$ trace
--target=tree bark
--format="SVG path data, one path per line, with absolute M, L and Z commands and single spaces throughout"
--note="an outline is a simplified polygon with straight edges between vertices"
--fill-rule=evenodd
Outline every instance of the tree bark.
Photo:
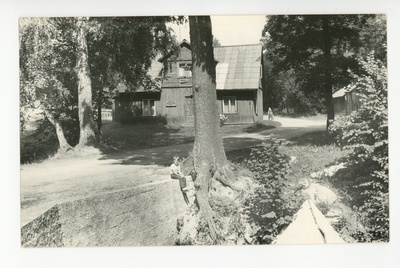
M 196 175 L 195 183 L 197 200 L 202 215 L 208 224 L 210 231 L 210 236 L 213 241 L 217 242 L 218 236 L 213 217 L 214 214 L 209 203 L 209 192 L 211 183 L 213 178 L 217 179 L 226 185 L 231 185 L 232 177 L 230 173 L 223 145 L 222 137 L 219 124 L 219 114 L 216 95 L 215 66 L 212 41 L 213 39 L 211 27 L 211 21 L 209 16 L 189 16 L 192 59 L 193 87 L 194 113 L 195 139 L 193 153 L 194 170 Z
M 72 147 L 67 141 L 65 137 L 63 129 L 60 122 L 52 116 L 50 112 L 45 111 L 46 116 L 51 123 L 53 124 L 56 129 L 56 133 L 59 143 L 59 150 L 62 152 L 66 152 L 70 149 L 72 149 Z
M 87 19 L 80 17 L 77 21 L 77 66 L 76 66 L 78 81 L 78 107 L 79 115 L 80 133 L 79 146 L 93 145 L 97 144 L 95 129 L 95 124 L 93 118 L 92 91 L 89 67 L 88 60 L 88 51 L 86 39 L 86 27 Z
M 99 137 L 101 140 L 102 131 L 101 133 L 102 123 L 102 107 L 103 89 L 101 88 L 99 88 L 98 96 L 97 101 L 97 110 L 98 118 L 97 125 L 98 129 Z
M 332 93 L 332 89 L 333 85 L 331 72 L 332 65 L 331 54 L 332 44 L 332 40 L 331 33 L 329 25 L 329 16 L 326 15 L 322 17 L 323 31 L 323 37 L 324 59 L 324 70 L 325 82 L 324 86 L 326 102 L 327 114 L 327 131 L 330 124 L 331 120 L 334 120 L 334 109 Z

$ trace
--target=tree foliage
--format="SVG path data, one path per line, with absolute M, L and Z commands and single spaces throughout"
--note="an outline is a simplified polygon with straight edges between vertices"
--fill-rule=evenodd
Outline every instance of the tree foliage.
M 362 55 L 380 47 L 380 57 L 386 57 L 384 48 L 386 41 L 386 18 L 381 15 L 293 15 L 289 16 L 268 16 L 268 21 L 263 30 L 266 53 L 266 61 L 270 66 L 267 70 L 266 76 L 274 82 L 269 82 L 271 87 L 267 89 L 267 93 L 274 94 L 278 92 L 296 92 L 295 97 L 297 101 L 292 103 L 290 108 L 302 111 L 306 108 L 313 112 L 313 108 L 319 112 L 328 112 L 328 117 L 333 120 L 333 106 L 330 97 L 334 91 L 348 84 L 351 78 L 346 70 L 350 69 L 357 73 L 358 66 L 356 60 L 356 55 Z M 267 105 L 282 110 L 286 104 L 281 97 L 271 98 L 267 100 Z M 289 85 L 283 85 L 279 81 L 282 77 L 286 77 L 289 71 L 289 77 L 294 78 L 296 87 Z M 323 108 L 319 107 L 318 103 L 325 99 L 326 103 Z
M 362 238 L 366 241 L 389 241 L 389 207 L 388 152 L 388 113 L 387 90 L 387 71 L 384 63 L 377 59 L 371 52 L 365 59 L 360 58 L 359 63 L 362 70 L 361 74 L 351 74 L 353 81 L 347 88 L 360 96 L 361 100 L 361 108 L 350 115 L 338 118 L 329 129 L 336 139 L 338 144 L 345 148 L 350 148 L 354 150 L 347 159 L 348 166 L 334 182 L 340 185 L 353 199 L 349 202 L 354 205 L 366 229 L 366 233 Z
M 180 22 L 182 17 L 103 17 L 101 18 L 84 18 L 84 23 L 76 24 L 81 18 L 25 18 L 20 20 L 20 59 L 21 131 L 29 114 L 29 109 L 39 107 L 51 118 L 70 128 L 72 119 L 75 123 L 74 130 L 68 128 L 67 133 L 74 133 L 71 145 L 75 145 L 80 136 L 78 122 L 78 80 L 79 70 L 85 70 L 87 78 L 85 84 L 93 88 L 85 101 L 86 108 L 94 99 L 98 108 L 109 102 L 110 92 L 118 82 L 123 82 L 132 90 L 142 87 L 151 88 L 155 85 L 154 79 L 150 79 L 148 72 L 152 61 L 157 55 L 162 54 L 169 50 L 175 43 L 170 29 L 164 23 L 172 21 Z M 89 68 L 77 68 L 78 56 L 86 58 Z M 85 49 L 79 49 L 78 40 L 83 40 Z M 87 122 L 96 114 L 91 110 Z M 83 30 L 82 38 L 78 38 L 79 30 Z
M 21 18 L 20 23 L 20 110 L 21 131 L 23 131 L 30 114 L 33 109 L 38 109 L 42 110 L 52 123 L 58 122 L 62 125 L 68 125 L 71 130 L 76 129 L 77 113 L 77 90 L 76 92 L 77 81 L 74 71 L 76 60 L 74 53 L 74 47 L 68 40 L 72 38 L 72 32 L 67 29 L 71 19 L 49 18 Z M 66 135 L 70 143 L 76 144 L 77 137 L 72 130 Z

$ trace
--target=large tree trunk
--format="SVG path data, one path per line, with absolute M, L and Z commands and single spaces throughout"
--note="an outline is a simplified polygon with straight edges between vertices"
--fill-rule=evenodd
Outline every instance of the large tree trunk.
M 79 113 L 80 133 L 79 146 L 92 145 L 96 144 L 97 142 L 95 131 L 95 124 L 93 118 L 92 91 L 91 84 L 88 61 L 88 51 L 86 39 L 86 27 L 87 19 L 80 17 L 82 18 L 78 18 L 77 25 L 77 63 L 76 70 L 77 68 L 78 86 L 78 109 Z
M 334 120 L 334 109 L 332 93 L 332 88 L 333 86 L 331 70 L 332 66 L 331 61 L 332 63 L 331 57 L 332 39 L 330 30 L 329 25 L 329 16 L 322 16 L 323 32 L 323 36 L 324 58 L 324 71 L 325 79 L 324 88 L 326 101 L 327 115 L 327 130 L 331 120 Z
M 193 153 L 194 168 L 196 176 L 195 184 L 196 190 L 196 197 L 202 216 L 208 224 L 210 229 L 210 237 L 217 243 L 218 237 L 213 216 L 213 212 L 209 203 L 209 189 L 213 178 L 220 180 L 224 184 L 229 185 L 233 178 L 228 175 L 230 170 L 228 166 L 223 144 L 219 123 L 219 114 L 216 95 L 215 72 L 215 65 L 212 42 L 213 38 L 211 30 L 211 21 L 209 16 L 189 16 L 192 59 L 194 110 L 195 138 Z
M 49 112 L 45 111 L 46 116 L 51 123 L 52 123 L 56 130 L 56 134 L 59 142 L 59 150 L 62 152 L 66 152 L 70 149 L 72 149 L 72 147 L 67 141 L 65 137 L 63 129 L 59 120 L 55 119 L 53 115 Z

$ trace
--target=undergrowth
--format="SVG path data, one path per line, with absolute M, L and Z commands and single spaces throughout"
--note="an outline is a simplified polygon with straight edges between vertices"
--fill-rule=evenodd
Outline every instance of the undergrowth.
M 265 144 L 252 150 L 249 157 L 243 164 L 254 173 L 254 177 L 259 185 L 251 196 L 245 202 L 245 212 L 248 218 L 248 221 L 252 227 L 256 231 L 253 235 L 253 244 L 270 244 L 292 220 L 292 216 L 297 212 L 303 200 L 298 188 L 293 186 L 286 178 L 290 168 L 289 162 L 291 158 L 286 155 L 279 152 L 277 143 Z
M 346 88 L 360 98 L 361 107 L 350 115 L 340 117 L 333 123 L 329 129 L 339 145 L 352 150 L 351 154 L 343 160 L 347 167 L 332 178 L 331 182 L 337 187 L 343 190 L 348 196 L 347 203 L 353 207 L 366 231 L 353 236 L 360 242 L 389 241 L 389 180 L 388 175 L 389 171 L 388 162 L 388 113 L 387 90 L 387 70 L 383 63 L 376 59 L 372 53 L 365 59 L 358 59 L 363 72 L 362 76 L 353 74 L 353 82 Z

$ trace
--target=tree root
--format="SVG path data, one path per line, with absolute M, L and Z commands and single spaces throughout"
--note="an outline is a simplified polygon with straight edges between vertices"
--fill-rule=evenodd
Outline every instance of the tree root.
M 230 168 L 229 164 L 222 167 L 219 167 L 215 173 L 213 177 L 223 185 L 223 186 L 231 188 L 232 190 L 239 191 L 240 189 L 234 185 L 234 181 L 235 175 L 233 171 Z

